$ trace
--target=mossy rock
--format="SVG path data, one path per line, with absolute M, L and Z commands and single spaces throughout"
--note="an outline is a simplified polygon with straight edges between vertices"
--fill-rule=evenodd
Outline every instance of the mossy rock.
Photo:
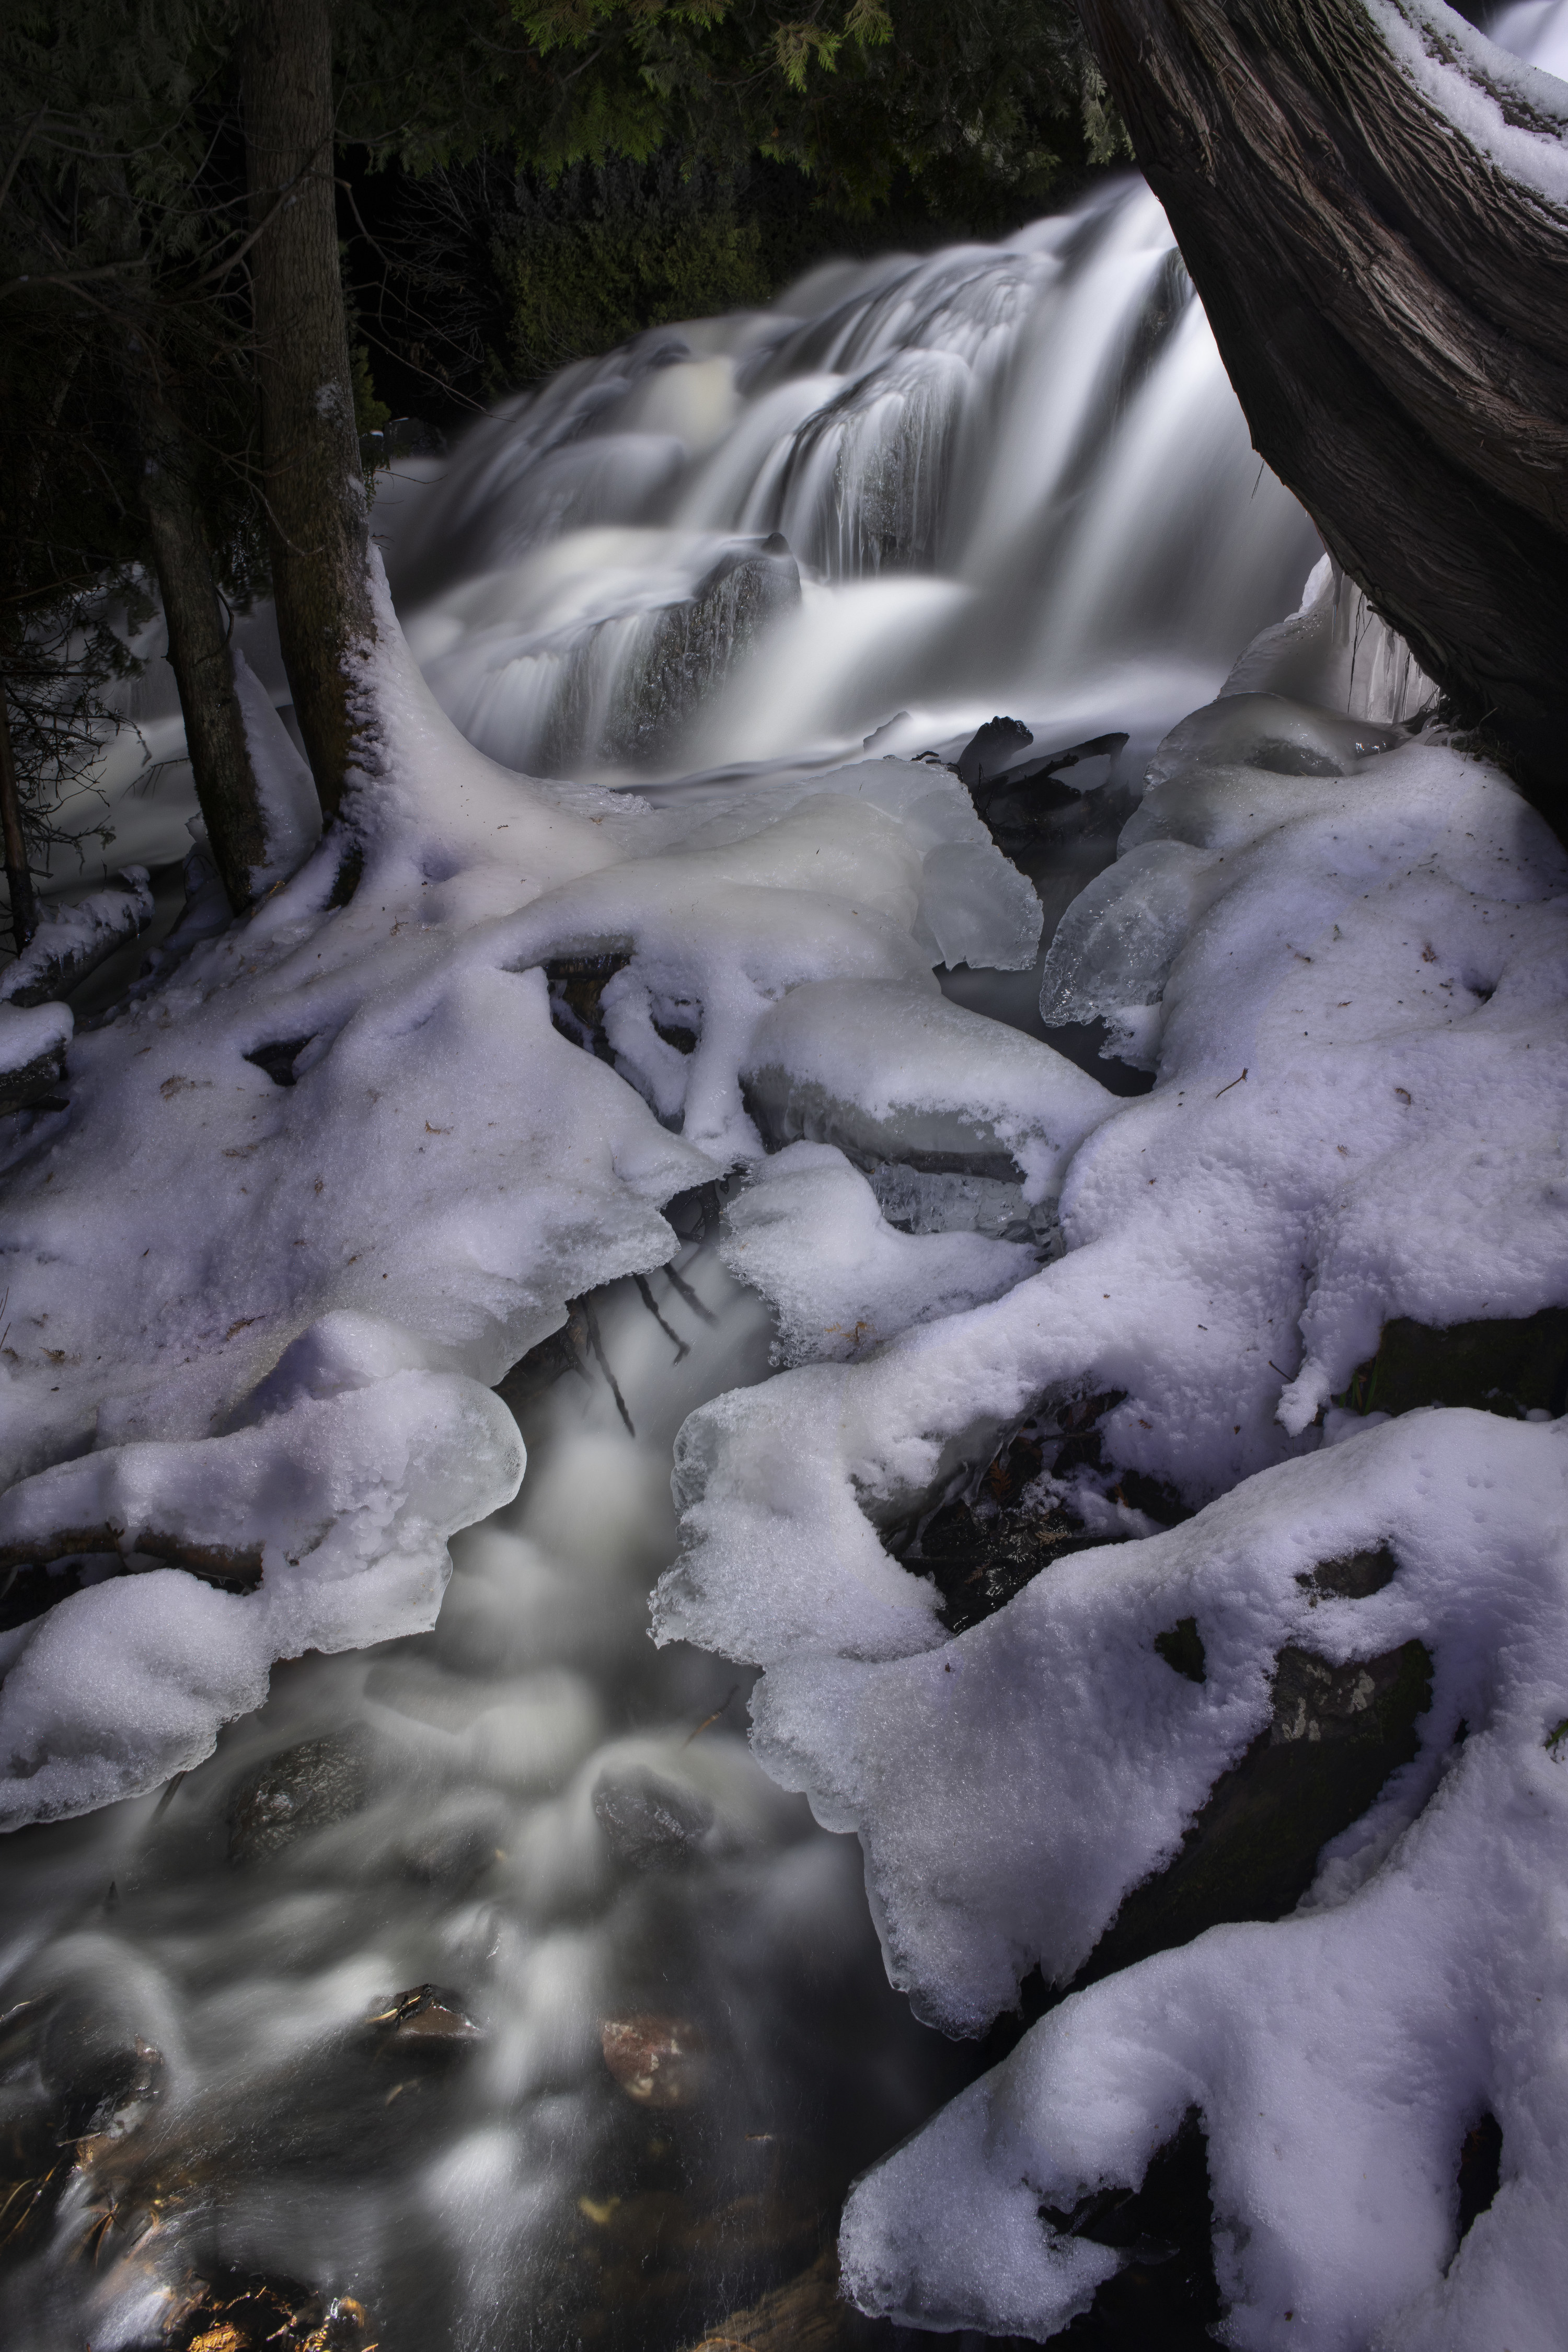
M 1536 1410 L 1561 1416 L 1568 1403 L 1568 1307 L 1549 1307 L 1523 1318 L 1486 1318 L 1432 1328 L 1401 1317 L 1384 1325 L 1375 1356 L 1359 1367 L 1339 1402 L 1360 1413 L 1382 1412 L 1396 1415 L 1420 1406 L 1469 1407 L 1519 1419 Z

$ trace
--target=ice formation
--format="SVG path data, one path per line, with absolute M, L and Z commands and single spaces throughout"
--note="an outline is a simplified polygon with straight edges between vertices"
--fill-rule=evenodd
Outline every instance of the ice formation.
M 374 788 L 363 874 L 342 906 L 336 843 L 325 845 L 243 924 L 198 943 L 109 1020 L 69 1043 L 67 1105 L 33 1112 L 13 1141 L 1 1247 L 5 1287 L 3 1559 L 74 1575 L 82 1587 L 5 1638 L 9 1670 L 0 1695 L 0 1811 L 11 1822 L 76 1811 L 164 1779 L 207 1750 L 222 1719 L 255 1703 L 273 1658 L 384 1638 L 433 1622 L 445 1578 L 445 1538 L 513 1492 L 523 1465 L 511 1420 L 487 1386 L 564 1321 L 567 1299 L 668 1258 L 675 1242 L 660 1205 L 762 1155 L 740 1076 L 768 1010 L 801 983 L 891 984 L 943 1010 L 931 969 L 942 951 L 1026 967 L 1037 942 L 1040 908 L 946 770 L 891 760 L 697 797 L 679 808 L 516 778 L 467 745 L 431 700 L 385 604 L 374 679 L 392 757 Z M 607 1065 L 553 1025 L 545 967 L 584 957 L 614 967 L 601 994 Z M 1002 1244 L 898 1236 L 888 1247 L 946 1266 L 951 1297 L 990 1296 L 1015 1258 Z M 35 1063 L 70 1016 L 40 1007 L 17 1050 Z M 125 1656 L 158 1657 L 163 1702 L 149 1707 Z

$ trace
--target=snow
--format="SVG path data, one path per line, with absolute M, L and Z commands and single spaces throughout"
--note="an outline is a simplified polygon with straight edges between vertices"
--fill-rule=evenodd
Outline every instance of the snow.
M 832 1145 L 802 1141 L 788 1145 L 761 1163 L 748 1190 L 726 1210 L 722 1261 L 736 1278 L 758 1291 L 778 1311 L 780 1360 L 786 1362 L 843 1359 L 868 1350 L 885 1336 L 994 1297 L 1034 1271 L 1037 1254 L 1026 1242 L 998 1239 L 973 1230 L 905 1233 L 887 1222 L 870 1182 Z
M 1435 114 L 1444 131 L 1465 141 L 1481 159 L 1559 210 L 1568 200 L 1568 92 L 1553 72 L 1517 58 L 1439 0 L 1366 0 L 1367 13 L 1413 88 Z
M 1568 1990 L 1552 1921 L 1567 1780 L 1548 1742 L 1568 1693 L 1563 1431 L 1453 1410 L 1365 1417 L 1331 1406 L 1396 1316 L 1436 1327 L 1568 1305 L 1563 1105 L 1568 1082 L 1568 860 L 1508 781 L 1441 739 L 1279 697 L 1260 655 L 1250 686 L 1191 716 L 1161 748 L 1116 861 L 1065 917 L 1046 966 L 1047 1011 L 1131 1028 L 1158 1078 L 1146 1097 L 1102 1102 L 1066 1145 L 1058 1209 L 1065 1253 L 1002 1293 L 700 1409 L 676 1450 L 685 1550 L 656 1596 L 657 1629 L 766 1666 L 752 1703 L 757 1753 L 831 1828 L 858 1830 L 890 1977 L 948 2032 L 981 2032 L 1035 1968 L 1061 1986 L 1268 1718 L 1273 1662 L 1287 1643 L 1342 1662 L 1422 1639 L 1436 1663 L 1418 1755 L 1321 1860 L 1312 1895 L 1281 1923 L 1218 1928 L 1068 1998 L 1000 2068 L 867 2179 L 844 2223 L 845 2274 L 864 2307 L 920 2326 L 1047 2336 L 1084 2308 L 1120 2257 L 1039 2221 L 1104 2184 L 1133 2184 L 1193 2106 L 1206 2129 L 1228 2340 L 1245 2347 L 1469 2345 L 1478 2321 L 1514 2347 L 1555 2342 L 1562 2295 L 1560 2021 Z M 1059 1559 L 987 1619 L 954 1637 L 931 1581 L 883 1541 L 973 1478 L 1020 1421 L 1107 1394 L 1104 1469 L 1042 1482 L 1037 1497 L 1136 1540 Z M 792 1269 L 761 1187 L 765 1290 L 801 1334 L 858 1313 L 856 1280 L 822 1248 Z M 1455 2253 L 1458 2144 L 1484 2110 L 1502 2125 L 1504 2189 Z M 833 1076 L 851 1104 L 886 1102 L 873 989 L 851 988 Z M 1321 1601 L 1300 1581 L 1319 1562 L 1386 1542 L 1398 1573 L 1372 1598 Z M 942 1057 L 885 1130 L 916 1159 L 934 1117 L 963 1124 Z M 1165 1533 L 1124 1508 L 1115 1481 L 1134 1471 L 1201 1509 Z M 1171 1669 L 1154 1638 L 1192 1617 L 1207 1654 L 1201 1685 Z M 1055 1057 L 1036 1045 L 1011 1103 L 1056 1113 Z M 981 1053 L 968 1102 L 973 1129 L 996 1094 Z M 809 1132 L 867 1159 L 841 1117 Z M 768 1015 L 766 1042 L 819 983 Z M 921 1001 L 879 982 L 908 1023 Z
M 1292 1638 L 1341 1660 L 1423 1638 L 1437 1664 L 1420 1753 L 1325 1860 L 1313 1895 L 1282 1922 L 1220 1927 L 1073 1996 L 1028 2035 L 1014 2055 L 861 2184 L 844 2224 L 846 2273 L 862 2300 L 920 2325 L 948 2320 L 1042 2338 L 1072 2316 L 1118 2257 L 1057 2235 L 1033 2217 L 1109 2182 L 1134 2183 L 1191 2105 L 1205 2121 L 1227 2341 L 1242 2346 L 1460 2347 L 1484 2339 L 1541 2352 L 1557 2341 L 1564 2284 L 1561 2191 L 1567 1976 L 1560 1952 L 1558 1859 L 1568 1816 L 1568 1771 L 1545 1743 L 1561 1712 L 1568 1628 L 1568 1452 L 1562 1429 L 1427 1411 L 1262 1475 L 1171 1534 L 1063 1566 L 953 1645 L 955 1675 L 931 1658 L 895 1670 L 907 1688 L 858 1696 L 855 1746 L 900 1792 L 904 1840 L 942 1873 L 927 1903 L 957 1923 L 964 1908 L 1065 1971 L 1137 1875 L 1173 1851 L 1184 1816 L 1265 1719 L 1272 1654 Z M 1503 2188 L 1455 2253 L 1458 2149 L 1483 2111 L 1503 2129 Z M 1312 1602 L 1298 1580 L 1317 1560 L 1389 1539 L 1399 1559 L 1393 1583 L 1368 1599 Z M 937 1832 L 942 1784 L 990 1770 L 1016 1793 L 961 1842 Z M 1170 1671 L 1148 1646 L 1157 1627 L 1194 1610 L 1208 1654 L 1201 1690 Z M 1033 1895 L 1009 1916 L 997 1896 L 1007 1872 Z
M 985 837 L 956 778 L 920 762 L 874 761 L 802 780 L 714 788 L 663 811 L 630 795 L 519 779 L 467 745 L 432 700 L 383 593 L 368 684 L 383 720 L 386 771 L 359 786 L 365 865 L 349 904 L 332 907 L 340 844 L 331 836 L 240 925 L 174 935 L 157 972 L 109 1018 L 71 1036 L 68 1012 L 5 1013 L 24 1063 L 70 1037 L 64 1108 L 24 1114 L 12 1136 L 0 1245 L 3 1506 L 6 1554 L 141 1570 L 93 1582 L 9 1638 L 0 1707 L 0 1806 L 10 1822 L 74 1811 L 160 1780 L 206 1753 L 223 1719 L 256 1704 L 272 1659 L 381 1640 L 433 1622 L 446 1576 L 446 1537 L 513 1492 L 523 1465 L 511 1419 L 485 1390 L 564 1319 L 568 1298 L 668 1260 L 677 1245 L 661 1204 L 763 1155 L 740 1086 L 756 1029 L 785 992 L 807 982 L 893 982 L 942 1003 L 931 970 L 939 942 L 1026 965 L 1039 933 L 1039 902 Z M 989 1296 L 1036 1253 L 973 1234 L 935 1241 L 887 1233 L 881 1249 L 901 1270 L 876 1291 L 884 1325 L 928 1304 L 904 1265 L 943 1266 L 944 1298 Z M 582 952 L 626 959 L 603 997 L 613 1068 L 553 1027 L 543 963 Z M 216 1592 L 199 1580 L 207 1553 L 262 1563 L 256 1591 Z M 700 1033 L 689 1056 L 659 1036 L 655 1019 Z M 275 782 L 293 777 L 280 722 L 272 719 Z M 128 1659 L 159 1657 L 155 1703 Z M 846 1169 L 863 1218 L 878 1222 L 870 1192 Z M 100 920 L 96 899 L 50 928 Z

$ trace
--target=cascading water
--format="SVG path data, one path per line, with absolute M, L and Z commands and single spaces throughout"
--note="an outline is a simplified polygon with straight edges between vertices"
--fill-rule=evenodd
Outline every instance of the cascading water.
M 394 536 L 390 570 L 402 619 L 438 699 L 470 740 L 500 761 L 531 772 L 680 772 L 846 750 L 898 716 L 879 748 L 905 750 L 954 734 L 1002 706 L 1069 737 L 1161 725 L 1212 693 L 1247 637 L 1291 605 L 1317 544 L 1301 511 L 1258 460 L 1158 204 L 1142 186 L 1124 183 L 1002 245 L 818 269 L 769 311 L 649 333 L 509 404 L 479 428 Z
M 363 2297 L 384 2352 L 523 2345 L 671 2352 L 783 2281 L 807 2279 L 793 2324 L 805 2342 L 833 2290 L 812 2276 L 850 2176 L 975 2071 L 888 1991 L 850 1839 L 831 1839 L 762 1779 L 742 1745 L 743 1689 L 711 1660 L 645 1647 L 647 1589 L 671 1554 L 670 1447 L 695 1405 L 768 1375 L 768 1314 L 719 1264 L 700 1202 L 670 1270 L 587 1300 L 536 1392 L 513 1392 L 531 1457 L 521 1503 L 458 1544 L 458 1571 L 436 1633 L 279 1673 L 268 1705 L 168 1793 L 10 1841 L 2 1991 L 4 2337 L 22 2352 L 211 2342 L 362 2343 L 353 2311 L 310 2311 L 309 2290 Z M 818 270 L 773 312 L 654 332 L 510 404 L 473 434 L 449 467 L 380 505 L 400 614 L 435 693 L 471 740 L 512 768 L 647 782 L 668 806 L 710 791 L 702 772 L 826 761 L 879 729 L 879 749 L 950 748 L 998 708 L 1087 752 L 1046 829 L 1015 850 L 1055 916 L 1115 843 L 1114 742 L 1145 743 L 1215 689 L 1247 639 L 1292 606 L 1317 545 L 1305 518 L 1257 460 L 1154 199 L 1124 184 L 1001 246 Z M 1036 1027 L 1037 975 L 958 975 L 948 987 Z

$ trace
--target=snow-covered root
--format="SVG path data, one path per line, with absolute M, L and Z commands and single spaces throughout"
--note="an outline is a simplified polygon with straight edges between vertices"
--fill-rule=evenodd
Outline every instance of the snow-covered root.
M 93 1805 L 151 1783 L 205 1751 L 223 1717 L 255 1704 L 272 1659 L 427 1626 L 443 1581 L 443 1533 L 488 1514 L 521 1472 L 506 1414 L 473 1395 L 564 1323 L 568 1299 L 668 1261 L 679 1244 L 661 1205 L 763 1155 L 741 1083 L 759 1023 L 802 982 L 893 983 L 944 1013 L 931 966 L 941 955 L 1028 966 L 1042 919 L 1032 887 L 994 849 L 951 772 L 900 760 L 700 793 L 678 807 L 511 775 L 467 745 L 430 698 L 384 596 L 364 691 L 377 702 L 387 769 L 353 787 L 357 876 L 336 834 L 243 922 L 192 946 L 102 1024 L 70 1039 L 68 1013 L 4 1009 L 18 1086 L 60 1087 L 9 1129 L 0 1232 L 0 1559 L 28 1572 L 86 1554 L 85 1578 L 126 1557 L 180 1563 L 127 1582 L 94 1582 L 13 1635 L 0 1720 L 0 1810 L 13 1822 Z M 889 1236 L 889 1247 L 945 1269 L 943 1303 L 969 1303 L 1035 1265 L 1036 1250 Z M 544 965 L 583 956 L 604 961 L 603 1034 L 614 1067 L 556 1027 Z M 121 1624 L 137 1664 L 87 1684 L 68 1656 L 110 1657 Z M 205 1590 L 202 1578 L 243 1584 L 262 1566 L 257 1592 Z M 910 1316 L 925 1305 L 918 1281 L 900 1293 Z
M 1559 2344 L 1564 2290 L 1565 2014 L 1560 1856 L 1568 1822 L 1568 1771 L 1552 1744 L 1568 1687 L 1568 1448 L 1563 1431 L 1441 1412 L 1419 1414 L 1258 1478 L 1185 1526 L 1068 1580 L 1060 1568 L 952 1648 L 951 1678 L 936 1658 L 795 1684 L 795 1710 L 851 1714 L 858 1759 L 875 1748 L 879 1787 L 900 1789 L 900 1919 L 952 1982 L 994 1980 L 1026 1949 L 1067 1969 L 1139 1872 L 1168 1853 L 1221 1759 L 1259 1725 L 1273 1654 L 1290 1637 L 1341 1659 L 1421 1638 L 1436 1664 L 1420 1751 L 1365 1820 L 1326 1850 L 1313 1891 L 1294 1917 L 1219 1927 L 1076 1994 L 1037 2026 L 1012 2056 L 860 2184 L 844 2223 L 845 2275 L 863 2305 L 921 2326 L 964 2325 L 1044 2339 L 1070 2320 L 1125 2257 L 1044 2220 L 1116 2183 L 1134 2188 L 1192 2108 L 1204 2120 L 1226 2341 L 1253 2352 L 1305 2345 L 1324 2352 L 1459 2352 L 1479 2338 L 1533 2352 Z M 1373 1597 L 1313 1605 L 1299 1579 L 1316 1555 L 1377 1544 L 1392 1532 L 1398 1572 Z M 1466 2133 L 1486 2114 L 1501 2128 L 1500 2189 L 1459 2243 L 1458 2164 Z M 1207 1685 L 1185 1684 L 1150 1647 L 1156 1622 L 1194 1611 L 1207 1652 Z M 976 1787 L 1008 1790 L 982 1821 L 966 1793 Z
M 146 868 L 132 866 L 115 877 L 113 885 L 74 903 L 49 904 L 41 908 L 39 925 L 25 950 L 0 971 L 0 1002 L 24 1008 L 39 1006 L 66 993 L 111 954 L 144 931 L 153 918 L 153 903 Z

